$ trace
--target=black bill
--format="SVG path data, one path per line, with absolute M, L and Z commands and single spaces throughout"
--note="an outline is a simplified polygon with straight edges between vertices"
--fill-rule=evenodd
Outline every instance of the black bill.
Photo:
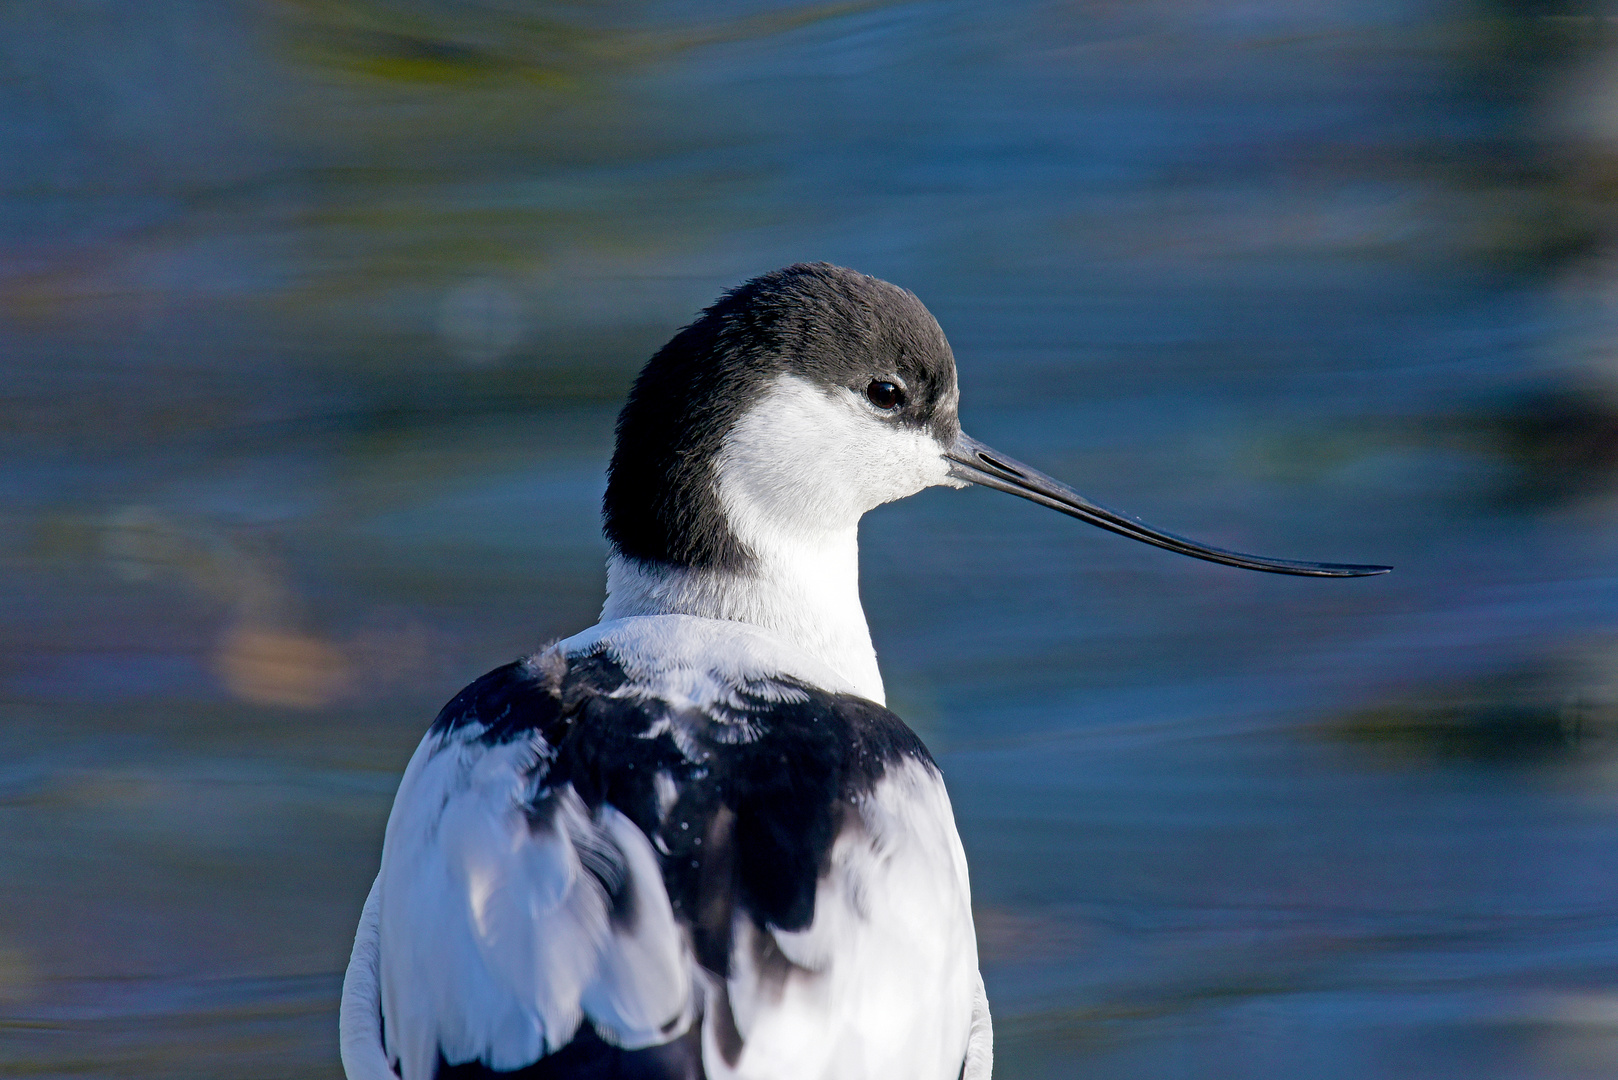
M 1255 556 L 1212 547 L 1151 528 L 1145 524 L 1088 501 L 1071 488 L 1019 462 L 998 453 L 962 433 L 945 455 L 951 463 L 950 474 L 956 478 L 1013 494 L 1121 535 L 1199 559 L 1247 569 L 1290 575 L 1325 577 L 1357 577 L 1384 574 L 1393 568 L 1386 566 L 1308 562 Z

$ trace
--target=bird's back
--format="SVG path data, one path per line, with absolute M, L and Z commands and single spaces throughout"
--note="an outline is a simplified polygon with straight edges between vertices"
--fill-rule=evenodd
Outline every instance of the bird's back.
M 750 626 L 683 616 L 654 616 L 611 623 L 482 677 L 455 697 L 440 714 L 407 768 L 390 820 L 373 904 L 380 1031 L 387 1061 L 407 1080 L 521 1070 L 525 1077 L 953 1078 L 961 1074 L 981 999 L 965 863 L 941 777 L 921 741 L 891 711 L 842 689 L 837 676 Z

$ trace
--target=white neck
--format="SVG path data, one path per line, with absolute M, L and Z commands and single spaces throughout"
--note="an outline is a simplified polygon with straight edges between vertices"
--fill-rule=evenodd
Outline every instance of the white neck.
M 615 554 L 610 560 L 604 620 L 640 615 L 681 614 L 736 621 L 755 625 L 832 668 L 872 701 L 886 703 L 883 684 L 859 595 L 857 530 L 860 517 L 872 508 L 936 484 L 962 484 L 950 478 L 941 446 L 928 431 L 885 422 L 861 394 L 848 388 L 817 386 L 798 376 L 782 375 L 761 392 L 756 404 L 734 423 L 715 462 L 716 492 L 729 530 L 751 556 L 745 571 L 702 570 L 649 564 Z
M 757 551 L 754 566 L 745 573 L 653 566 L 614 554 L 608 561 L 608 597 L 602 613 L 603 621 L 639 615 L 684 614 L 756 625 L 832 668 L 867 698 L 885 704 L 884 687 L 858 593 L 858 554 L 855 528 L 817 537 L 818 542 Z

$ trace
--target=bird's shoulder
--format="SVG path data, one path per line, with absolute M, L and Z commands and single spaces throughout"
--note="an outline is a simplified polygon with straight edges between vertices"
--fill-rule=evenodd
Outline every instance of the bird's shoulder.
M 541 759 L 532 766 L 552 783 L 590 784 L 610 773 L 643 771 L 649 781 L 657 769 L 696 770 L 689 780 L 722 774 L 732 787 L 748 784 L 750 767 L 773 772 L 789 761 L 797 773 L 819 769 L 835 774 L 849 790 L 878 779 L 888 765 L 907 758 L 935 768 L 925 745 L 901 719 L 882 705 L 841 688 L 816 685 L 797 673 L 760 667 L 738 668 L 730 658 L 679 657 L 650 669 L 632 652 L 594 641 L 573 652 L 561 644 L 491 670 L 462 689 L 439 712 L 428 731 L 428 742 L 491 747 L 522 741 L 535 745 Z

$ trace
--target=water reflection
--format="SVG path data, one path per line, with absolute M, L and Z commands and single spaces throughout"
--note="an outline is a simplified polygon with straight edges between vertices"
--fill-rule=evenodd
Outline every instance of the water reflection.
M 1412 760 L 1465 760 L 1525 766 L 1576 761 L 1607 761 L 1618 751 L 1618 653 L 1610 640 L 1564 650 L 1523 669 L 1496 669 L 1455 686 L 1423 686 L 1392 701 L 1337 720 L 1326 727 L 1328 733 Z
M 595 515 L 616 406 L 642 359 L 726 284 L 802 257 L 838 260 L 913 287 L 939 315 L 960 357 L 967 423 L 983 439 L 1165 527 L 1243 550 L 1399 565 L 1376 583 L 1289 582 L 1172 559 L 986 492 L 933 492 L 874 514 L 865 531 L 865 594 L 894 702 L 940 753 L 969 848 L 1003 1076 L 1606 1076 L 1618 1067 L 1613 690 L 1615 495 L 1614 45 L 1607 13 L 1570 3 L 1151 3 L 542 5 L 504 0 L 198 4 L 170 0 L 132 6 L 12 3 L 0 21 L 0 900 L 0 1060 L 13 1075 L 335 1075 L 336 984 L 398 773 L 431 714 L 470 677 L 594 619 L 604 578 Z

